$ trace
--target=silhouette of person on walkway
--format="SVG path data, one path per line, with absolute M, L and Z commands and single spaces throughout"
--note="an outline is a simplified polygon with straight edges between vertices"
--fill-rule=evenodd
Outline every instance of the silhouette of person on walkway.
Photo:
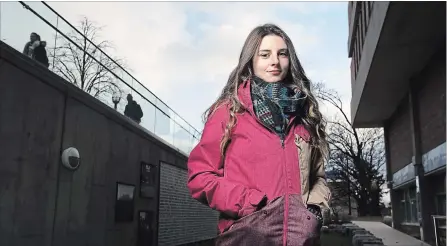
M 141 118 L 143 117 L 143 113 L 139 104 L 134 101 L 132 95 L 128 93 L 127 98 L 128 104 L 126 105 L 124 113 L 125 115 L 126 116 L 130 118 L 139 124 L 141 123 Z
M 46 47 L 46 41 L 41 41 L 41 40 L 40 36 L 36 33 L 34 32 L 30 34 L 30 41 L 26 43 L 25 48 L 24 46 L 23 54 L 24 54 L 39 62 L 48 68 L 49 64 L 47 55 L 45 47 Z

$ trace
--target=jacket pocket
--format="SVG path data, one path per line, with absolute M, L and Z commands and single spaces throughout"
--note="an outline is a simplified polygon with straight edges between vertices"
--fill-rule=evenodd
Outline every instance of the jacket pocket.
M 319 227 L 318 229 L 319 222 L 315 215 L 307 209 L 306 205 L 304 204 L 300 195 L 290 195 L 290 205 L 289 227 L 288 242 L 299 242 L 298 246 L 299 245 L 309 245 L 308 242 L 313 241 L 319 234 Z
M 251 214 L 241 218 L 235 221 L 226 232 L 222 233 L 216 240 L 216 245 L 219 246 L 250 245 L 263 246 L 278 246 L 282 245 L 284 214 L 284 197 L 282 196 L 274 199 L 267 203 L 265 207 Z
M 271 200 L 269 200 L 265 206 L 254 212 L 241 218 L 236 220 L 230 227 L 228 231 L 230 231 L 236 225 L 246 224 L 245 221 L 249 220 L 253 221 L 252 222 L 257 220 L 259 218 L 251 218 L 254 217 L 259 216 L 266 215 L 269 211 L 270 210 L 274 209 L 275 205 L 276 202 L 283 199 L 283 196 L 279 196 Z

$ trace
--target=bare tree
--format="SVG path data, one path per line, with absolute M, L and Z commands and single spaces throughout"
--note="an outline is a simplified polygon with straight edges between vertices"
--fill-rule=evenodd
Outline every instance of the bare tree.
M 379 128 L 358 129 L 353 127 L 349 118 L 344 110 L 341 98 L 336 91 L 327 88 L 321 83 L 316 83 L 313 88 L 318 99 L 328 105 L 337 109 L 337 116 L 328 121 L 328 141 L 330 145 L 330 154 L 327 168 L 332 184 L 332 189 L 335 196 L 334 202 L 338 202 L 342 205 L 350 206 L 350 198 L 354 199 L 357 206 L 357 212 L 359 216 L 374 215 L 380 215 L 381 209 L 382 186 L 385 182 L 384 176 L 385 154 L 383 138 L 383 130 Z
M 100 33 L 103 27 L 98 27 L 91 21 L 87 17 L 83 17 L 76 28 L 84 35 L 81 35 L 74 30 L 66 34 L 73 42 L 79 45 L 81 49 L 75 46 L 72 42 L 61 35 L 56 35 L 56 46 L 49 49 L 49 55 L 51 70 L 96 98 L 105 96 L 111 98 L 112 93 L 122 93 L 119 79 L 114 76 L 112 72 L 116 74 L 120 71 L 119 65 L 124 67 L 124 60 L 116 58 L 110 59 L 100 51 L 91 43 L 87 39 L 91 40 L 97 47 L 106 53 L 114 48 L 110 41 L 104 40 L 100 41 Z M 93 57 L 97 60 L 96 62 Z

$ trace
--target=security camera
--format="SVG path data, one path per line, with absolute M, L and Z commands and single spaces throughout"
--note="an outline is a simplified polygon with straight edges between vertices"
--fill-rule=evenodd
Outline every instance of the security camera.
M 79 167 L 80 163 L 80 157 L 79 153 L 77 149 L 73 147 L 66 148 L 63 152 L 61 157 L 63 166 L 71 170 L 75 170 Z

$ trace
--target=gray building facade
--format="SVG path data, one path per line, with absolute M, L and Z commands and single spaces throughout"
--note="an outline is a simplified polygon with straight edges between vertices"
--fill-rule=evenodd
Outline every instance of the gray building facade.
M 348 55 L 351 59 L 351 86 L 352 90 L 351 113 L 353 125 L 358 128 L 371 127 L 384 127 L 387 164 L 387 179 L 391 194 L 393 227 L 435 245 L 437 239 L 445 241 L 446 190 L 446 18 L 446 2 L 367 2 L 361 1 L 348 3 L 349 32 L 348 45 Z
M 217 214 L 207 207 L 192 200 L 186 187 L 186 168 L 187 156 L 157 136 L 53 73 L 46 68 L 0 41 L 0 246 L 20 246 L 24 245 L 47 246 L 66 246 L 181 245 L 210 241 L 217 235 Z M 80 155 L 80 166 L 73 170 L 61 165 L 61 152 L 70 147 L 76 148 Z

